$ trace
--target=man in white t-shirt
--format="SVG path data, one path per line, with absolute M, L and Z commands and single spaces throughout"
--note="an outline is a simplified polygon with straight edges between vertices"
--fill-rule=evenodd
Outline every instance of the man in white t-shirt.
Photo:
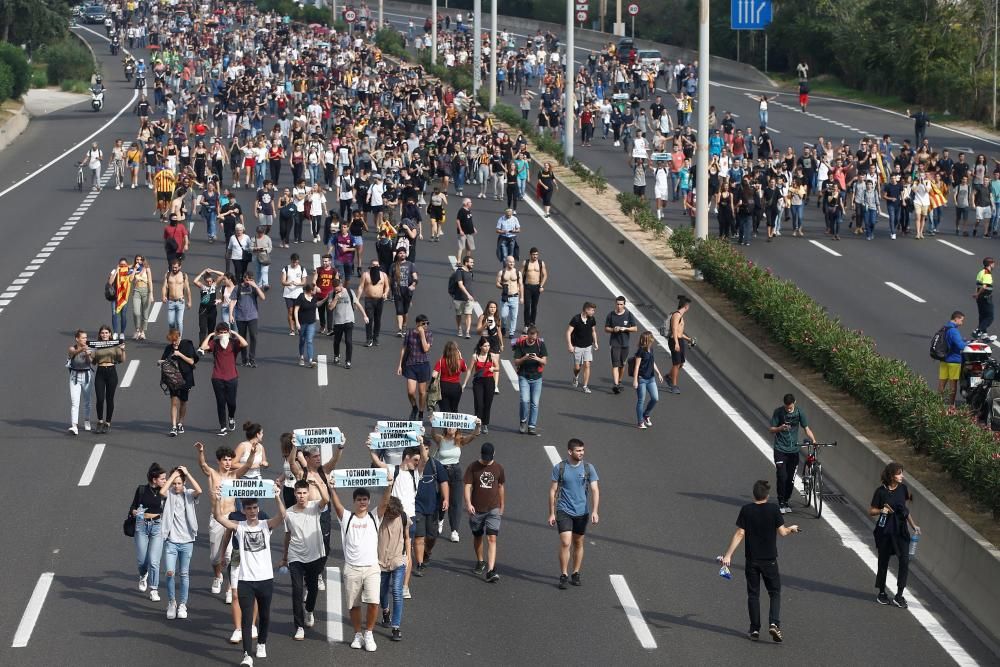
M 324 564 L 326 552 L 320 520 L 320 515 L 329 502 L 329 493 L 325 484 L 319 483 L 314 479 L 302 479 L 295 483 L 294 492 L 296 504 L 286 510 L 285 522 L 284 555 L 278 567 L 286 565 L 291 573 L 293 614 L 296 628 L 294 639 L 302 641 L 305 636 L 305 628 L 314 626 L 314 611 L 318 594 L 318 580 Z M 320 501 L 309 501 L 311 490 L 316 490 L 320 495 Z M 303 584 L 307 595 L 303 601 Z
M 389 479 L 394 482 L 389 495 L 399 499 L 407 518 L 411 541 L 415 536 L 416 506 L 416 496 L 420 480 L 426 460 L 422 455 L 421 446 L 411 446 L 402 450 L 402 456 L 398 465 L 392 465 L 388 462 L 381 460 L 372 449 L 371 457 L 374 464 L 378 467 L 387 469 Z M 406 569 L 404 577 L 403 594 L 404 599 L 411 599 L 409 585 L 412 569 L 412 558 L 406 562 Z
M 244 521 L 231 521 L 223 511 L 220 497 L 212 494 L 212 512 L 215 520 L 225 528 L 233 531 L 240 546 L 240 560 L 238 572 L 238 597 L 242 613 L 241 624 L 244 655 L 241 665 L 252 666 L 254 661 L 250 654 L 253 640 L 252 628 L 255 602 L 257 604 L 259 616 L 259 631 L 256 658 L 267 658 L 266 645 L 269 625 L 270 605 L 273 594 L 274 577 L 270 551 L 270 533 L 284 522 L 286 513 L 281 494 L 281 479 L 275 483 L 274 494 L 278 510 L 277 514 L 266 521 L 259 520 L 259 501 L 255 498 L 242 499 L 243 512 L 246 517 Z
M 290 257 L 290 264 L 283 267 L 281 275 L 281 283 L 283 287 L 283 296 L 287 311 L 287 319 L 289 327 L 289 335 L 296 335 L 294 311 L 297 298 L 301 295 L 309 274 L 305 268 L 301 265 L 298 253 L 292 253 Z
M 100 191 L 100 178 L 101 166 L 103 159 L 103 153 L 99 147 L 96 140 L 82 157 L 81 164 L 86 164 L 91 174 L 91 184 L 94 191 Z
M 377 647 L 372 633 L 379 613 L 381 574 L 378 559 L 378 532 L 390 495 L 392 482 L 384 493 L 376 513 L 370 510 L 371 495 L 367 488 L 355 488 L 352 495 L 353 503 L 352 511 L 346 511 L 334 489 L 330 496 L 340 524 L 345 563 L 343 579 L 345 592 L 350 611 L 351 622 L 355 632 L 351 648 L 360 649 L 363 645 L 366 651 L 374 652 Z M 365 629 L 362 633 L 361 604 L 366 605 Z

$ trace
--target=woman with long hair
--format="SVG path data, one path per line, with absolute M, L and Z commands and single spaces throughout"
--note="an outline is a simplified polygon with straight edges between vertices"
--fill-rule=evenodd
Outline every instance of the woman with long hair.
M 144 255 L 136 255 L 130 274 L 132 301 L 131 305 L 133 321 L 135 331 L 133 336 L 134 340 L 145 340 L 149 314 L 152 306 L 152 297 L 154 286 L 153 275 L 150 267 Z
M 109 295 L 114 294 L 111 300 L 112 310 L 112 340 L 124 339 L 127 319 L 128 306 L 131 299 L 132 279 L 133 270 L 125 257 L 121 257 L 118 261 L 117 267 L 111 271 L 108 277 Z
M 908 574 L 909 546 L 912 533 L 919 536 L 922 532 L 909 511 L 909 505 L 912 501 L 912 495 L 904 482 L 903 466 L 896 462 L 889 462 L 881 473 L 881 484 L 876 490 L 870 503 L 869 516 L 877 518 L 874 535 L 878 558 L 875 586 L 878 590 L 877 603 L 884 605 L 892 604 L 905 609 L 908 605 L 903 595 L 907 582 Z M 885 589 L 889 561 L 894 554 L 898 559 L 897 594 L 890 599 Z
M 488 341 L 490 353 L 494 366 L 499 369 L 500 365 L 500 356 L 504 349 L 504 332 L 502 328 L 502 320 L 500 316 L 500 310 L 497 302 L 490 300 L 486 305 L 479 319 L 477 333 Z M 494 393 L 499 393 L 499 383 L 495 383 Z M 508 335 L 513 335 L 513 332 L 508 332 Z
M 490 339 L 482 336 L 476 345 L 471 364 L 468 368 L 462 384 L 463 391 L 471 378 L 473 383 L 474 413 L 481 421 L 483 433 L 488 433 L 493 399 L 497 384 L 496 379 L 500 368 L 499 355 L 493 352 Z
M 652 423 L 649 416 L 659 399 L 657 382 L 663 383 L 663 376 L 655 362 L 653 350 L 655 342 L 654 334 L 650 331 L 645 331 L 639 337 L 638 348 L 634 357 L 629 361 L 631 374 L 633 378 L 633 386 L 637 392 L 636 414 L 638 429 L 644 429 L 651 427 Z
M 462 394 L 463 386 L 461 382 L 461 375 L 467 371 L 467 366 L 456 343 L 449 340 L 445 345 L 442 356 L 437 362 L 432 372 L 432 378 L 439 379 L 441 398 L 438 404 L 441 412 L 457 412 Z
M 98 423 L 95 433 L 107 433 L 110 429 L 114 411 L 114 398 L 118 383 L 118 378 L 116 365 L 126 361 L 125 345 L 124 338 L 120 339 L 118 346 L 107 346 L 108 342 L 112 340 L 112 329 L 106 325 L 101 325 L 98 334 L 98 341 L 104 345 L 92 351 L 92 361 L 96 368 L 94 383 Z
M 389 625 L 392 629 L 392 641 L 400 641 L 402 637 L 400 629 L 403 610 L 403 584 L 406 565 L 411 556 L 411 546 L 408 519 L 398 497 L 390 497 L 378 530 L 377 552 L 381 574 L 380 601 L 383 625 Z M 391 593 L 392 599 L 392 610 L 390 615 L 389 597 Z

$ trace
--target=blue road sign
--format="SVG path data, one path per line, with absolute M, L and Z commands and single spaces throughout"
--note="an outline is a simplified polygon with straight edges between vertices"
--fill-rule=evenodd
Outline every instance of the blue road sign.
M 769 25 L 772 19 L 772 5 L 771 0 L 731 0 L 731 29 L 738 30 L 760 30 Z

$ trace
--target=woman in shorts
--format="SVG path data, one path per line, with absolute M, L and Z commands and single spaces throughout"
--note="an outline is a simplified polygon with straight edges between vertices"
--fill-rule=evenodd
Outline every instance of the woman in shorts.
M 416 326 L 408 330 L 404 336 L 397 370 L 397 374 L 406 378 L 407 395 L 411 406 L 409 420 L 422 419 L 426 408 L 427 389 L 431 376 L 431 370 L 428 354 L 431 348 L 433 337 L 429 327 L 429 320 L 426 315 L 422 314 L 416 317 Z
M 361 276 L 363 261 L 364 233 L 368 232 L 369 228 L 363 215 L 355 214 L 351 219 L 349 226 L 349 233 L 355 248 L 355 265 L 357 268 L 357 276 Z
M 439 187 L 435 187 L 429 199 L 428 205 L 426 210 L 430 221 L 431 231 L 431 241 L 436 242 L 443 236 L 447 205 L 447 196 L 443 193 Z
M 180 332 L 176 329 L 171 329 L 167 335 L 167 344 L 158 363 L 162 365 L 167 359 L 173 359 L 177 364 L 185 381 L 183 386 L 176 389 L 169 389 L 170 405 L 170 413 L 172 428 L 168 434 L 172 437 L 185 433 L 183 422 L 186 417 L 186 412 L 190 389 L 195 385 L 193 370 L 198 358 L 194 345 L 189 339 L 181 339 Z

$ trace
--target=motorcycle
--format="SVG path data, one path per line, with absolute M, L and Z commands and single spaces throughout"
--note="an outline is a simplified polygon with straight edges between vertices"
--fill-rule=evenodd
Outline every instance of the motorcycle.
M 963 398 L 968 398 L 968 393 L 982 382 L 982 377 L 985 364 L 987 360 L 992 360 L 993 351 L 989 344 L 997 341 L 997 335 L 981 335 L 970 340 L 962 351 L 959 384 L 959 389 Z
M 968 391 L 966 402 L 969 409 L 980 423 L 987 424 L 991 430 L 996 431 L 1000 430 L 1000 362 L 989 357 L 983 363 L 983 369 L 978 383 Z
M 144 75 L 137 74 L 135 78 L 135 89 L 140 90 L 144 90 L 146 87 L 146 80 Z
M 119 43 L 117 39 L 112 40 L 110 44 L 110 51 L 112 56 L 117 56 L 119 49 Z
M 96 112 L 103 109 L 104 99 L 104 89 L 95 87 L 91 89 L 91 96 L 92 94 L 91 104 L 92 110 Z
M 125 78 L 127 82 L 131 81 L 134 70 L 134 66 L 130 63 L 127 63 L 124 67 L 124 72 Z

